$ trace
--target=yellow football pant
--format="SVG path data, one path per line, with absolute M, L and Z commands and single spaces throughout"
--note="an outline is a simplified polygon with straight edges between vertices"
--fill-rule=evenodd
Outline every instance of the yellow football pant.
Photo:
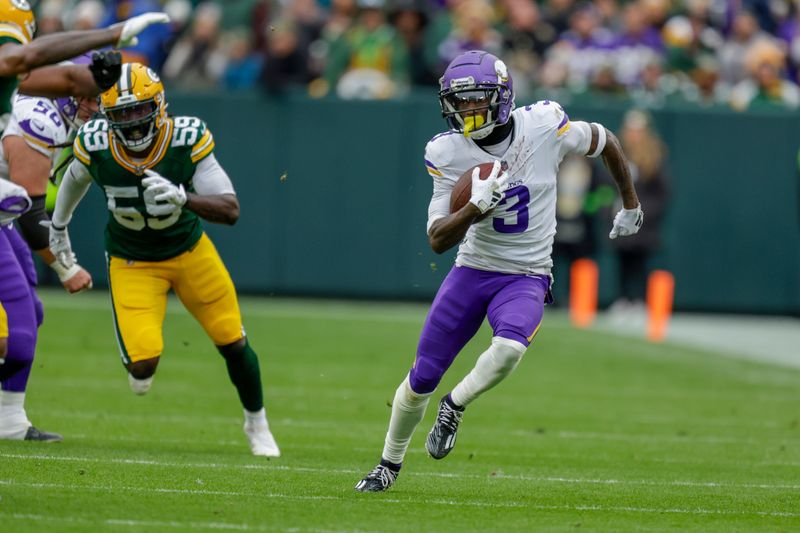
M 163 350 L 162 328 L 166 310 L 168 292 L 172 288 L 186 308 L 199 322 L 215 345 L 221 346 L 233 343 L 244 337 L 239 307 L 234 286 L 229 274 L 210 239 L 204 234 L 193 249 L 170 259 L 156 262 L 132 261 L 112 256 L 109 260 L 109 279 L 116 332 L 123 361 L 127 364 L 159 356 Z
M 0 338 L 7 338 L 9 333 L 8 329 L 8 325 L 7 316 L 2 304 L 0 304 Z

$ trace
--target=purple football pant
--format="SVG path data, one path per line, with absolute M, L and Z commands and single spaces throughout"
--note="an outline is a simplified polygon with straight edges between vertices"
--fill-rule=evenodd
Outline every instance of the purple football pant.
M 548 294 L 550 281 L 549 276 L 531 276 L 484 271 L 463 266 L 454 266 L 444 281 L 437 293 L 422 330 L 414 365 L 411 370 L 409 380 L 412 391 L 421 394 L 433 392 L 459 352 L 477 332 L 486 316 L 494 335 L 529 345 L 542 320 L 545 300 Z
M 3 391 L 24 392 L 33 363 L 38 327 L 44 318 L 42 305 L 35 292 L 36 275 L 30 250 L 25 242 L 13 227 L 0 227 L 0 299 L 8 318 L 9 335 L 7 343 L 8 349 L 4 364 L 0 366 L 0 384 Z

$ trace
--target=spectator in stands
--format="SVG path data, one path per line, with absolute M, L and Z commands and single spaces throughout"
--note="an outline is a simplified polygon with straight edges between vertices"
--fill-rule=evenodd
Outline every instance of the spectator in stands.
M 105 8 L 100 0 L 81 0 L 64 16 L 66 29 L 71 30 L 87 30 L 97 28 L 100 24 L 105 14 Z
M 310 69 L 308 53 L 301 45 L 301 32 L 295 27 L 293 23 L 287 20 L 277 23 L 274 27 L 274 31 L 270 31 L 268 36 L 266 56 L 261 80 L 263 85 L 269 92 L 278 93 L 288 88 L 304 86 L 314 78 Z
M 685 101 L 704 107 L 727 105 L 730 98 L 730 88 L 720 81 L 718 60 L 712 55 L 698 57 L 695 68 L 690 73 L 691 83 L 686 83 L 682 89 L 682 96 Z
M 733 87 L 731 94 L 731 105 L 738 110 L 750 109 L 758 107 L 776 107 L 797 108 L 800 104 L 800 88 L 792 81 L 782 78 L 782 74 L 785 69 L 785 58 L 783 50 L 774 42 L 764 40 L 752 46 L 748 51 L 745 58 L 745 64 L 749 77 Z
M 167 55 L 167 47 L 172 39 L 171 27 L 166 24 L 156 24 L 149 27 L 138 36 L 138 45 L 122 50 L 123 56 L 126 61 L 135 61 L 149 66 L 157 71 L 161 70 Z M 156 0 L 111 0 L 108 5 L 105 18 L 99 26 L 107 26 L 147 12 L 155 12 L 162 11 L 162 5 Z
M 405 43 L 409 56 L 409 70 L 410 80 L 413 85 L 438 85 L 438 73 L 432 72 L 426 59 L 425 38 L 425 33 L 428 23 L 428 17 L 424 0 L 390 0 L 389 7 L 389 20 Z
M 564 62 L 567 66 L 569 71 L 568 84 L 574 87 L 585 87 L 589 81 L 594 78 L 601 67 L 610 64 L 614 40 L 614 36 L 608 29 L 600 27 L 600 14 L 595 7 L 590 4 L 583 4 L 570 16 L 570 29 L 562 34 L 557 42 L 548 52 L 548 60 L 556 60 Z
M 768 34 L 759 28 L 758 21 L 750 12 L 742 11 L 737 14 L 732 24 L 732 32 L 728 39 L 721 47 L 718 52 L 723 80 L 731 84 L 740 82 L 748 76 L 745 64 L 745 57 L 747 53 L 756 43 L 773 40 Z
M 649 24 L 644 8 L 638 3 L 631 3 L 624 8 L 623 15 L 623 29 L 614 42 L 615 51 L 616 77 L 623 85 L 630 86 L 637 82 L 644 68 L 657 64 L 664 51 L 664 45 L 659 31 Z
M 62 17 L 65 6 L 63 0 L 46 0 L 41 3 L 36 17 L 37 31 L 37 35 L 44 35 L 64 31 L 64 27 Z
M 408 54 L 405 44 L 394 29 L 387 23 L 381 0 L 359 0 L 359 13 L 357 21 L 347 32 L 334 42 L 331 48 L 324 76 L 329 88 L 336 88 L 336 92 L 340 97 L 361 99 L 386 98 L 399 96 L 407 89 L 409 77 Z
M 231 90 L 250 89 L 256 86 L 260 76 L 263 62 L 263 57 L 261 53 L 253 50 L 251 35 L 247 27 L 225 33 L 222 48 L 226 54 L 225 69 L 221 77 L 222 85 L 225 89 Z
M 624 118 L 622 129 L 619 135 L 624 151 L 628 157 L 637 193 L 642 204 L 648 206 L 647 221 L 638 233 L 629 239 L 617 239 L 612 241 L 618 258 L 620 294 L 612 309 L 635 307 L 639 309 L 643 308 L 648 273 L 652 267 L 651 262 L 653 256 L 661 247 L 661 229 L 669 198 L 669 179 L 665 163 L 667 154 L 665 146 L 652 126 L 650 116 L 641 111 L 634 110 L 627 113 Z
M 492 7 L 486 0 L 465 0 L 459 4 L 454 13 L 453 27 L 447 38 L 439 45 L 438 54 L 440 64 L 449 64 L 452 59 L 464 52 L 477 49 L 486 51 L 498 56 L 502 55 L 502 39 L 499 33 L 493 28 L 494 14 Z
M 500 32 L 503 37 L 503 51 L 502 56 L 512 72 L 516 91 L 520 94 L 527 94 L 531 92 L 537 80 L 542 61 L 546 50 L 555 40 L 557 36 L 554 28 L 543 20 L 538 6 L 534 0 L 505 0 L 504 4 L 506 13 L 505 20 Z
M 221 9 L 216 3 L 206 2 L 197 7 L 192 25 L 189 32 L 178 40 L 174 46 L 164 66 L 163 75 L 164 79 L 174 85 L 178 86 L 196 88 L 210 88 L 216 86 L 225 69 L 226 63 L 225 53 L 219 48 Z

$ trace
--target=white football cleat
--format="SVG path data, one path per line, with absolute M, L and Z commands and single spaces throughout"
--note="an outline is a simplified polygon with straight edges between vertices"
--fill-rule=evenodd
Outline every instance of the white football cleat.
M 265 409 L 263 408 L 259 411 L 254 413 L 246 410 L 244 412 L 245 416 L 244 431 L 247 437 L 253 455 L 268 457 L 280 457 L 280 452 L 279 448 L 269 429 L 269 425 L 266 418 Z
M 138 395 L 143 395 L 147 393 L 150 389 L 153 381 L 154 375 L 148 378 L 142 379 L 138 379 L 134 377 L 129 373 L 128 378 L 130 387 L 133 392 Z

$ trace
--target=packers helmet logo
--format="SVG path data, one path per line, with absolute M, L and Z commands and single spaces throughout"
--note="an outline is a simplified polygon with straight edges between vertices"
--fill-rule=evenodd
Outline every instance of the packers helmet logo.
M 31 11 L 30 3 L 26 0 L 10 0 L 11 4 L 16 8 L 23 11 Z
M 152 81 L 157 83 L 161 81 L 159 77 L 153 70 L 148 67 L 147 66 L 146 71 L 149 77 Z

